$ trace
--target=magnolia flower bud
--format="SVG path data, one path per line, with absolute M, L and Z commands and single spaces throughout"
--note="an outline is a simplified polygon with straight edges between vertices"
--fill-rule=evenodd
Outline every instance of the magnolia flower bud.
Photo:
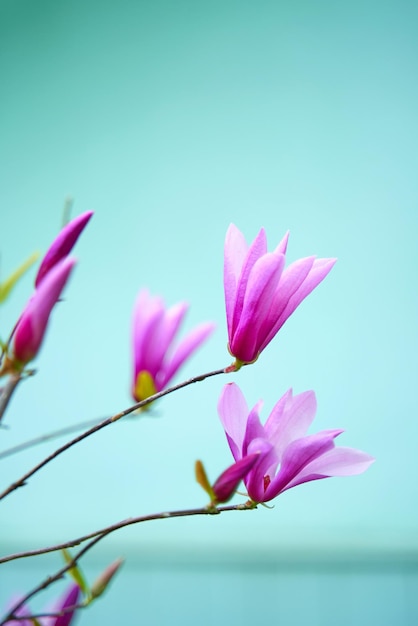
M 94 599 L 100 596 L 107 588 L 110 582 L 123 563 L 125 559 L 120 558 L 107 567 L 100 575 L 93 584 L 91 588 L 91 595 Z

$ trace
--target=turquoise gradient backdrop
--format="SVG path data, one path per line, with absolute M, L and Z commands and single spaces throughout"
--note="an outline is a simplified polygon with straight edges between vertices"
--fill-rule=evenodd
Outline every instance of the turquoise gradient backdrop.
M 218 327 L 212 339 L 188 363 L 177 380 L 228 365 L 222 282 L 223 242 L 228 223 L 235 222 L 250 241 L 264 225 L 271 249 L 290 228 L 289 260 L 312 254 L 340 259 L 327 280 L 303 303 L 255 365 L 228 379 L 214 378 L 162 400 L 148 418 L 119 422 L 65 454 L 1 504 L 1 553 L 63 541 L 135 514 L 204 505 L 206 497 L 194 481 L 193 464 L 201 457 L 213 479 L 232 461 L 215 409 L 222 384 L 233 379 L 241 386 L 250 405 L 264 397 L 264 418 L 285 389 L 315 389 L 319 403 L 315 429 L 344 427 L 341 444 L 364 449 L 378 460 L 364 476 L 324 481 L 290 490 L 275 502 L 275 509 L 145 525 L 113 535 L 98 554 L 108 561 L 123 553 L 129 564 L 103 602 L 80 619 L 81 624 L 104 623 L 96 616 L 134 615 L 134 565 L 155 570 L 155 561 L 198 558 L 202 570 L 209 555 L 253 555 L 255 561 L 289 562 L 310 553 L 314 569 L 318 559 L 353 554 L 363 561 L 389 557 L 418 563 L 417 454 L 417 173 L 417 4 L 407 0 L 334 2 L 164 1 L 0 0 L 0 135 L 1 277 L 7 276 L 33 249 L 44 251 L 59 229 L 66 195 L 74 197 L 73 215 L 93 208 L 96 213 L 75 249 L 79 262 L 62 304 L 56 309 L 37 367 L 38 375 L 20 387 L 8 412 L 0 450 L 58 427 L 114 413 L 130 405 L 130 315 L 137 290 L 146 285 L 170 304 L 185 299 L 191 303 L 185 329 L 203 320 L 215 320 Z M 19 587 L 23 591 L 55 567 L 59 560 L 37 566 L 23 562 L 0 568 L 0 605 Z M 4 487 L 57 446 L 52 442 L 2 461 L 0 480 Z M 33 270 L 1 310 L 1 337 L 9 331 L 32 290 Z M 374 613 L 387 590 L 402 589 L 398 579 L 368 596 L 370 618 L 408 624 L 412 608 Z M 186 594 L 199 594 L 197 579 L 193 577 L 182 586 Z M 282 614 L 287 624 L 305 624 L 306 616 Z M 249 587 L 263 592 L 262 578 L 255 576 Z M 298 584 L 287 591 L 287 601 L 297 598 Z M 158 597 L 158 581 L 144 596 Z M 307 585 L 317 607 L 324 600 Z M 166 623 L 166 618 L 150 618 L 147 623 Z M 238 584 L 233 578 L 222 587 L 231 589 Z

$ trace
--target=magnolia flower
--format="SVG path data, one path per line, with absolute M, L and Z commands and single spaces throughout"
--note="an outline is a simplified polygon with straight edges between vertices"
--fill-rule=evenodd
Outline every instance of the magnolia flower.
M 57 614 L 66 609 L 77 605 L 79 599 L 80 591 L 78 585 L 72 584 L 61 598 L 51 607 L 44 612 L 57 613 Z M 53 617 L 47 617 L 37 618 L 37 622 L 42 626 L 70 626 L 75 612 L 75 610 L 66 612 L 61 615 L 57 615 Z M 29 609 L 26 605 L 22 605 L 15 613 L 18 618 L 26 617 L 29 619 L 11 620 L 6 622 L 7 625 L 24 626 L 33 626 L 34 621 L 30 618 L 31 614 Z
M 49 248 L 42 261 L 35 280 L 35 285 L 37 288 L 46 275 L 57 263 L 68 255 L 93 214 L 91 210 L 78 216 L 67 224 L 60 232 Z
M 41 346 L 52 309 L 58 300 L 76 261 L 72 257 L 67 257 L 55 265 L 47 274 L 27 304 L 17 323 L 13 336 L 12 357 L 13 362 L 21 367 L 35 358 Z
M 345 476 L 359 474 L 365 471 L 374 460 L 372 457 L 356 449 L 335 446 L 334 440 L 343 430 L 327 430 L 311 435 L 305 434 L 314 418 L 316 410 L 316 401 L 314 391 L 309 391 L 293 396 L 291 389 L 277 402 L 265 424 L 261 424 L 259 414 L 262 404 L 260 400 L 249 413 L 244 396 L 236 384 L 230 383 L 224 387 L 218 405 L 218 412 L 226 434 L 231 451 L 236 461 L 254 453 L 259 453 L 259 458 L 244 478 L 249 497 L 256 503 L 269 501 L 288 489 L 303 483 L 333 476 Z
M 165 308 L 163 299 L 157 296 L 151 296 L 147 290 L 143 288 L 138 295 L 133 312 L 133 341 L 134 375 L 132 387 L 132 395 L 136 401 L 140 401 L 165 388 L 188 357 L 198 348 L 214 329 L 214 323 L 203 323 L 192 330 L 174 349 L 173 344 L 174 338 L 188 309 L 188 305 L 183 302 L 177 304 L 168 309 Z
M 236 365 L 253 362 L 273 338 L 288 318 L 303 300 L 325 277 L 334 265 L 336 259 L 317 259 L 313 256 L 300 259 L 284 269 L 288 236 L 288 232 L 273 253 L 267 253 L 266 232 L 262 228 L 249 248 L 243 235 L 232 223 L 226 234 L 224 253 L 224 286 L 229 343 L 228 347 L 230 352 L 236 359 Z

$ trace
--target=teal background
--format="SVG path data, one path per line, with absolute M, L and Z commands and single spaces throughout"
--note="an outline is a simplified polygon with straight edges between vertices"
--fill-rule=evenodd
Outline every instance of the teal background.
M 176 380 L 228 365 L 222 279 L 223 241 L 229 222 L 235 222 L 250 242 L 264 225 L 271 250 L 290 228 L 289 261 L 312 254 L 339 257 L 331 275 L 299 308 L 255 364 L 228 378 L 214 378 L 161 400 L 150 417 L 117 423 L 71 450 L 1 503 L 1 553 L 63 541 L 133 515 L 205 505 L 205 496 L 194 482 L 193 465 L 201 457 L 213 480 L 232 461 L 215 409 L 222 384 L 235 379 L 251 404 L 264 397 L 264 417 L 290 385 L 297 392 L 312 388 L 317 392 L 318 413 L 313 430 L 344 427 L 341 444 L 363 449 L 378 459 L 364 476 L 322 481 L 291 490 L 276 500 L 274 509 L 148 524 L 116 533 L 85 562 L 90 580 L 108 562 L 123 554 L 128 562 L 106 597 L 80 617 L 80 624 L 140 623 L 161 624 L 168 622 L 228 623 L 239 613 L 241 622 L 250 623 L 258 614 L 285 624 L 372 624 L 416 624 L 418 609 L 414 593 L 418 566 L 417 505 L 417 285 L 417 4 L 411 1 L 293 2 L 82 1 L 0 0 L 0 135 L 1 277 L 5 277 L 36 248 L 44 252 L 60 228 L 65 196 L 75 197 L 73 215 L 93 208 L 96 212 L 74 251 L 79 260 L 63 304 L 57 307 L 37 363 L 38 375 L 20 387 L 7 414 L 0 450 L 53 429 L 117 412 L 130 405 L 130 315 L 137 291 L 145 285 L 172 304 L 183 299 L 191 303 L 185 330 L 204 320 L 215 320 L 218 328 L 210 341 L 189 361 Z M 0 607 L 15 591 L 24 591 L 58 567 L 58 556 L 3 565 L 0 569 Z M 2 489 L 57 447 L 57 441 L 1 461 L 0 481 Z M 0 311 L 1 337 L 8 333 L 32 290 L 33 270 Z M 42 607 L 51 592 L 32 604 Z

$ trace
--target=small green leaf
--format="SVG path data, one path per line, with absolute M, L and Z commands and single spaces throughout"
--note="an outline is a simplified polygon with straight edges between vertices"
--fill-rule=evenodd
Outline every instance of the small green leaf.
M 39 257 L 39 253 L 37 252 L 32 254 L 29 258 L 12 273 L 4 282 L 0 283 L 0 303 L 5 301 L 16 284 L 19 280 L 34 263 Z
M 77 565 L 73 565 L 68 571 L 68 572 L 84 594 L 89 594 L 89 590 L 87 584 L 83 575 L 81 571 Z M 62 552 L 65 562 L 69 565 L 73 560 L 73 559 L 70 553 L 67 549 L 63 549 Z
M 213 491 L 207 476 L 203 463 L 199 459 L 195 463 L 195 472 L 196 480 L 198 483 L 210 497 L 211 501 L 215 501 L 215 495 Z

